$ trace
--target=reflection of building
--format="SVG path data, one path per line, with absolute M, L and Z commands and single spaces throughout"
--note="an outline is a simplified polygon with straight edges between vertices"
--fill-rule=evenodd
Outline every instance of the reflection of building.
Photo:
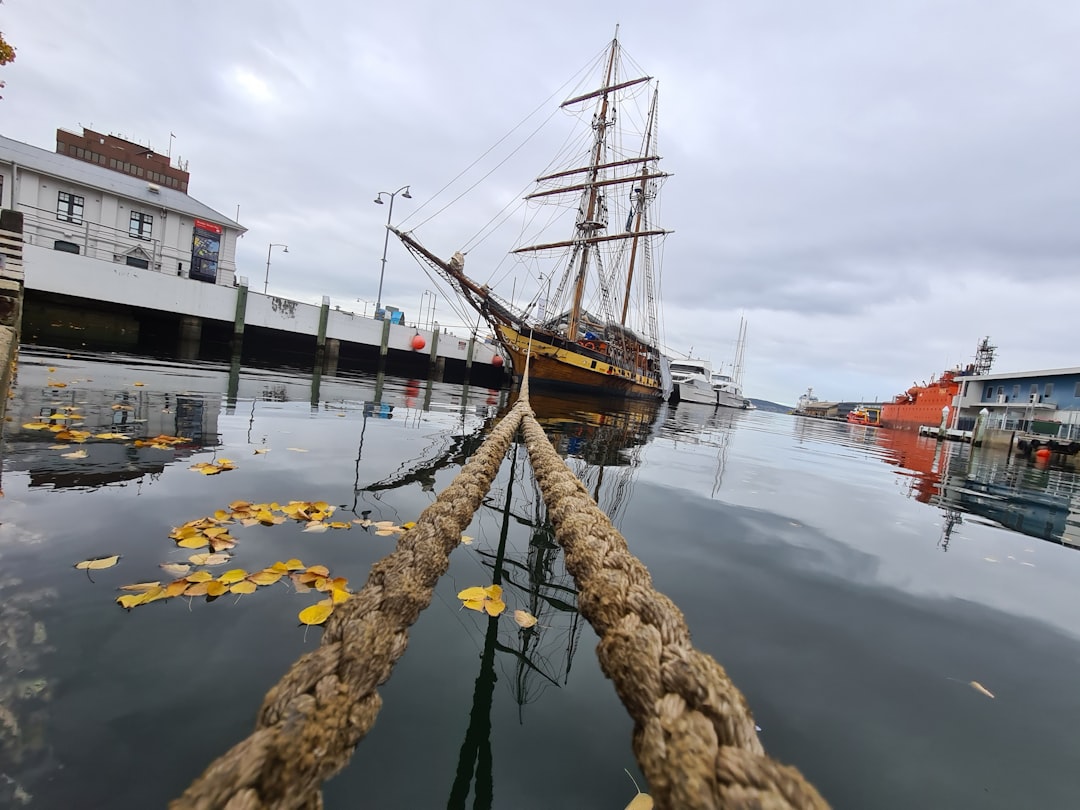
M 901 468 L 912 478 L 910 492 L 920 502 L 929 504 L 938 493 L 942 467 L 947 465 L 948 456 L 953 447 L 908 430 L 879 430 L 874 433 L 877 444 L 888 452 L 884 460 Z
M 1005 453 L 975 450 L 955 460 L 942 480 L 939 501 L 941 505 L 979 515 L 1015 531 L 1035 537 L 1080 548 L 1080 482 L 1074 474 L 1032 464 Z
M 217 397 L 209 408 L 200 396 L 96 389 L 75 385 L 59 388 L 22 382 L 7 410 L 13 421 L 5 431 L 5 464 L 8 470 L 27 471 L 31 486 L 72 487 L 90 488 L 160 474 L 167 465 L 218 442 L 217 423 L 220 401 Z M 52 448 L 58 444 L 57 431 L 27 429 L 23 425 L 46 422 L 92 433 L 83 443 L 58 441 L 69 446 L 64 450 Z M 162 434 L 186 438 L 184 442 L 168 450 L 134 446 L 133 440 L 151 438 Z M 93 434 L 124 434 L 128 439 L 94 439 Z M 65 453 L 86 450 L 86 458 L 69 458 Z
M 128 140 L 83 129 L 81 136 L 58 128 L 56 153 L 0 136 L 0 207 L 13 209 L 24 214 L 24 254 L 28 284 L 36 273 L 78 273 L 84 262 L 96 262 L 117 271 L 127 266 L 229 286 L 234 285 L 236 240 L 246 229 L 231 219 L 187 195 L 189 173 L 172 165 L 171 158 Z

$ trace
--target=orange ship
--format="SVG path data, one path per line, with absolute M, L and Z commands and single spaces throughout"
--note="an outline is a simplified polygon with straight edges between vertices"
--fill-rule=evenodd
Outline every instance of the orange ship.
M 988 337 L 979 342 L 974 363 L 968 365 L 962 370 L 958 368 L 943 372 L 940 378 L 923 385 L 914 385 L 905 392 L 895 397 L 893 402 L 884 404 L 881 410 L 880 421 L 884 427 L 916 429 L 921 426 L 939 426 L 942 420 L 942 412 L 945 407 L 952 408 L 954 399 L 959 392 L 961 377 L 989 373 L 996 347 L 990 345 Z

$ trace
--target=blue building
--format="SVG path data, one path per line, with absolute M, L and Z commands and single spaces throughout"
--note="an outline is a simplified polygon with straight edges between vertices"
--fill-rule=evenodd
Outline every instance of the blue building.
M 1080 438 L 1080 367 L 1009 373 L 994 373 L 962 378 L 960 392 L 956 400 L 956 426 L 967 430 L 984 407 L 990 414 L 989 426 L 1006 430 L 1024 430 L 1065 438 Z

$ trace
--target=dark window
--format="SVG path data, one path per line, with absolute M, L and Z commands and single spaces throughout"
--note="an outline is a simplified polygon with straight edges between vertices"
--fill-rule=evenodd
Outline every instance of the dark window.
M 1053 392 L 1053 383 L 1049 382 L 1044 384 L 1043 397 L 1050 397 Z
M 1032 395 L 1037 394 L 1038 390 L 1038 385 L 1036 384 L 1031 384 L 1029 393 Z
M 998 386 L 997 389 L 997 394 L 1000 398 L 1003 394 L 1004 390 L 1003 386 Z
M 145 269 L 149 269 L 149 260 L 130 255 L 126 257 L 125 265 Z
M 76 254 L 80 254 L 80 248 L 78 244 L 64 240 L 56 240 L 54 243 L 54 250 Z
M 109 161 L 110 168 L 115 169 L 119 169 L 119 164 L 116 158 L 110 158 Z
M 129 223 L 129 235 L 140 239 L 149 240 L 152 236 L 152 216 L 135 211 L 131 211 Z
M 61 191 L 58 192 L 57 213 L 57 219 L 70 222 L 77 224 L 81 224 L 83 220 L 84 201 L 84 197 Z
M 1014 400 L 1019 398 L 1020 394 L 1020 388 L 1019 383 L 1013 386 L 1012 392 L 1012 396 Z
M 1074 397 L 1076 398 L 1080 398 L 1080 381 L 1078 381 L 1075 386 L 1074 393 Z

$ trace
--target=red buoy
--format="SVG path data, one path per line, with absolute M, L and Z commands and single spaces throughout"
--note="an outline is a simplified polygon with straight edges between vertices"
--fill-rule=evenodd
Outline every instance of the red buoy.
M 502 355 L 495 354 L 492 360 L 492 365 L 497 368 L 502 367 L 504 362 Z
M 1051 453 L 1050 449 L 1044 447 L 1036 450 L 1035 455 L 1038 460 L 1043 461 L 1049 460 Z
M 426 343 L 425 339 L 420 334 L 415 334 L 411 341 L 411 345 L 413 349 L 418 351 L 421 350 L 425 347 Z

